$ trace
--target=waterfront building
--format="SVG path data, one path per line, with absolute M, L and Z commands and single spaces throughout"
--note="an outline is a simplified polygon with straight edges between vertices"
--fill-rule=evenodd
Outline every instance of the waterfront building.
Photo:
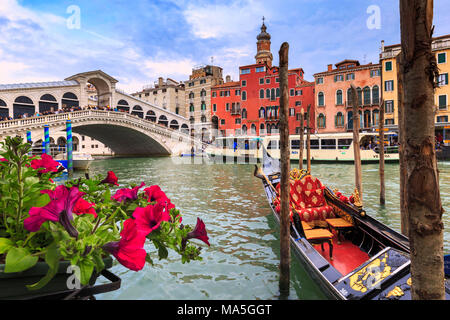
M 360 109 L 360 129 L 367 131 L 371 131 L 378 127 L 379 115 L 381 76 L 380 64 L 376 64 L 370 63 L 361 65 L 358 60 L 348 60 L 348 59 L 335 64 L 335 69 L 330 63 L 326 71 L 314 74 L 315 80 L 316 125 L 319 133 L 335 133 L 353 131 L 353 115 L 350 89 L 352 84 L 356 87 Z
M 450 145 L 450 125 L 449 121 L 450 115 L 449 105 L 450 91 L 448 76 L 450 72 L 450 35 L 446 35 L 433 38 L 432 45 L 432 51 L 436 56 L 436 60 L 439 71 L 439 75 L 436 80 L 435 101 L 435 127 L 436 135 L 442 135 L 443 141 L 446 145 Z M 384 41 L 382 41 L 380 57 L 380 62 L 382 69 L 382 96 L 385 102 L 385 114 L 386 127 L 390 128 L 393 130 L 398 130 L 398 83 L 396 59 L 401 50 L 401 44 L 385 46 Z
M 212 127 L 211 116 L 211 88 L 217 85 L 223 84 L 222 68 L 217 66 L 210 65 L 202 66 L 204 65 L 194 67 L 188 81 L 184 81 L 185 87 L 185 101 L 186 115 L 189 119 L 191 130 L 201 134 L 204 141 L 209 141 Z
M 137 97 L 145 101 L 152 103 L 161 107 L 164 109 L 186 117 L 185 102 L 185 92 L 184 83 L 176 81 L 168 77 L 165 82 L 162 77 L 159 77 L 157 82 L 152 85 L 147 85 L 142 88 L 144 89 L 131 95 Z
M 263 22 L 260 33 L 257 37 L 257 52 L 255 57 L 256 63 L 239 67 L 239 81 L 232 81 L 228 76 L 225 83 L 214 86 L 211 90 L 212 100 L 212 118 L 213 128 L 219 130 L 222 135 L 261 135 L 274 133 L 279 129 L 280 88 L 279 77 L 279 67 L 272 66 L 273 58 L 270 48 L 271 35 L 267 32 L 267 28 Z M 289 126 L 290 134 L 300 134 L 299 114 L 306 113 L 307 106 L 311 104 L 311 119 L 314 119 L 314 82 L 309 82 L 304 79 L 304 72 L 302 68 L 288 70 L 289 104 Z M 312 129 L 315 130 L 314 121 L 312 121 Z

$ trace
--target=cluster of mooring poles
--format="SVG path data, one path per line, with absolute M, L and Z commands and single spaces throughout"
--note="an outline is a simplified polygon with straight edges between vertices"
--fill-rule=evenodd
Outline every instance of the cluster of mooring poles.
M 73 150 L 72 127 L 72 123 L 70 117 L 66 122 L 66 150 L 67 168 L 69 177 L 73 177 Z M 45 123 L 44 128 L 44 137 L 43 141 L 42 152 L 49 155 L 51 154 L 50 145 L 50 140 L 49 125 Z M 31 131 L 27 131 L 26 135 L 27 139 L 27 143 L 29 143 L 32 147 L 32 143 Z

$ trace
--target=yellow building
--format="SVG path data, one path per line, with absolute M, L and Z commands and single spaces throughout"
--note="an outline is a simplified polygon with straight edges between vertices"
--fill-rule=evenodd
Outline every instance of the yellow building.
M 439 76 L 437 80 L 438 86 L 435 92 L 435 109 L 436 113 L 435 117 L 436 135 L 442 135 L 445 144 L 450 146 L 450 121 L 449 123 L 450 113 L 449 103 L 450 93 L 449 77 L 450 69 L 450 35 L 433 38 L 432 46 L 432 50 L 436 55 L 439 71 Z M 386 127 L 395 130 L 398 128 L 398 116 L 397 75 L 396 58 L 402 49 L 400 44 L 385 46 L 383 40 L 380 57 L 380 61 L 382 72 L 382 97 L 385 102 L 385 123 Z

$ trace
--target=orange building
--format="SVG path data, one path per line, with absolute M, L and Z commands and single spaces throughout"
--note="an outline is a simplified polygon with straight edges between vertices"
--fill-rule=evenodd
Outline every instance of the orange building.
M 345 60 L 335 64 L 335 68 L 330 64 L 327 71 L 315 74 L 315 102 L 316 124 L 319 133 L 333 133 L 351 131 L 353 128 L 353 115 L 350 97 L 350 87 L 352 83 L 357 88 L 358 96 L 358 103 L 361 108 L 360 113 L 360 128 L 365 131 L 370 131 L 378 128 L 381 78 L 381 69 L 380 64 L 368 64 L 362 65 L 356 60 Z

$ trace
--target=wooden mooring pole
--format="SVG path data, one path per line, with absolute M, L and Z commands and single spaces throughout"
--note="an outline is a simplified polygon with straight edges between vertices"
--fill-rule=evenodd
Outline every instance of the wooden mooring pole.
M 379 131 L 379 164 L 380 186 L 380 204 L 383 205 L 385 204 L 385 176 L 384 172 L 385 168 L 385 163 L 384 140 L 384 116 L 385 112 L 384 107 L 384 102 L 382 99 L 380 102 L 380 106 Z
M 289 108 L 288 75 L 288 58 L 289 44 L 285 41 L 281 47 L 279 52 L 280 70 L 280 90 L 281 94 L 280 99 L 280 148 L 281 170 L 281 180 L 280 184 L 281 198 L 280 223 L 280 278 L 279 282 L 280 298 L 285 299 L 289 296 L 290 286 L 290 238 L 289 203 L 290 184 L 289 183 L 290 161 L 289 134 L 288 116 Z
M 311 105 L 308 105 L 307 108 L 307 129 L 306 127 L 307 133 L 307 172 L 310 173 L 311 173 L 311 155 L 310 148 L 311 150 L 310 139 L 310 122 L 311 124 L 310 117 L 311 116 L 310 113 Z
M 353 141 L 354 153 L 355 175 L 355 186 L 358 191 L 361 202 L 361 204 L 363 199 L 362 188 L 362 173 L 360 151 L 359 131 L 360 125 L 359 108 L 358 103 L 358 99 L 357 90 L 352 83 L 351 88 L 352 95 L 351 93 L 353 112 Z
M 304 139 L 304 122 L 303 109 L 301 109 L 300 116 L 300 136 L 299 155 L 299 170 L 302 170 L 303 168 L 303 151 L 305 146 Z

